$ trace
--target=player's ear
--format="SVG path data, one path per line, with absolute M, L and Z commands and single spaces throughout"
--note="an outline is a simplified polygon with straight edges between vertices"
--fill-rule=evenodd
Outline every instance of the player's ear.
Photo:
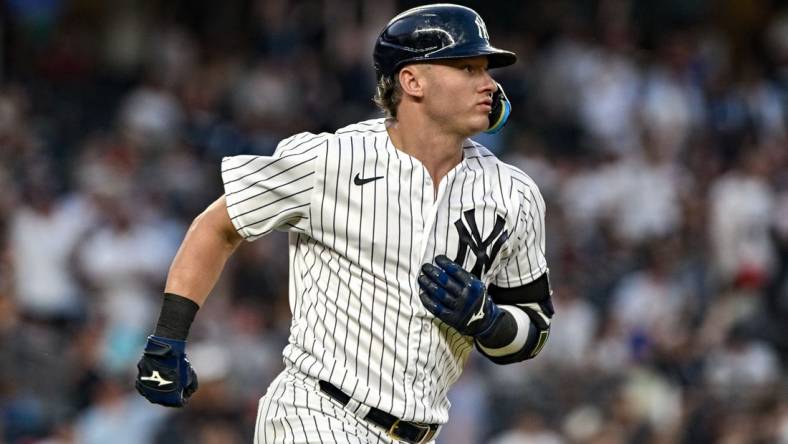
M 400 85 L 404 94 L 409 96 L 421 98 L 424 94 L 425 75 L 420 70 L 421 66 L 414 64 L 403 67 L 398 73 Z

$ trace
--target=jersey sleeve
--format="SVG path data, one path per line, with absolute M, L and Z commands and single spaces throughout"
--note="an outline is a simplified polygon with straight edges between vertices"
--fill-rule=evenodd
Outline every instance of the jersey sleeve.
M 239 234 L 247 240 L 254 240 L 274 230 L 291 231 L 310 233 L 309 216 L 315 181 L 317 159 L 324 155 L 328 140 L 326 134 L 316 135 L 308 133 L 301 133 L 282 141 L 272 156 L 241 155 L 223 158 L 221 172 L 228 212 L 232 222 Z
M 514 172 L 510 178 L 512 198 L 513 202 L 519 202 L 513 235 L 510 239 L 510 254 L 503 259 L 501 268 L 492 283 L 497 286 L 506 288 L 519 287 L 532 282 L 547 272 L 547 265 L 545 257 L 545 202 L 536 184 L 522 172 Z

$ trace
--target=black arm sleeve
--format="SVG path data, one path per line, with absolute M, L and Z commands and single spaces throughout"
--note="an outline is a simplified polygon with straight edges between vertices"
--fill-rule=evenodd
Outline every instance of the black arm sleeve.
M 490 331 L 484 335 L 476 338 L 477 349 L 490 360 L 498 364 L 508 364 L 533 358 L 540 352 L 549 337 L 550 325 L 554 310 L 551 299 L 551 292 L 548 273 L 544 274 L 532 282 L 523 286 L 512 288 L 504 288 L 491 285 L 488 290 L 495 303 L 508 310 Z M 528 322 L 517 322 L 512 312 L 517 313 L 516 309 L 527 316 Z M 521 346 L 514 345 L 520 337 L 525 339 Z M 527 332 L 518 330 L 527 328 Z

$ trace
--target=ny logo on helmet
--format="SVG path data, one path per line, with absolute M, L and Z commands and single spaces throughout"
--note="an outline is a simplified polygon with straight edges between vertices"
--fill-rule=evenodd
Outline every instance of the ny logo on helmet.
M 508 240 L 509 232 L 503 229 L 505 225 L 505 220 L 498 214 L 495 223 L 489 235 L 483 239 L 476 224 L 475 217 L 475 210 L 471 209 L 464 212 L 462 218 L 455 221 L 454 225 L 457 230 L 459 238 L 458 252 L 454 261 L 459 264 L 463 264 L 466 258 L 469 248 L 476 258 L 474 266 L 470 271 L 473 275 L 480 279 L 483 273 L 488 270 L 494 261 L 503 245 Z M 491 247 L 489 254 L 487 250 Z
M 477 26 L 479 34 L 479 37 L 484 39 L 489 41 L 489 37 L 488 32 L 485 25 L 480 16 L 476 16 L 475 23 Z

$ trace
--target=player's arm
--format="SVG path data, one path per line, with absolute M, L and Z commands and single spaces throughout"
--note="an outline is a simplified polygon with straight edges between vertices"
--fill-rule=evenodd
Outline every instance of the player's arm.
M 138 364 L 138 373 L 135 385 L 138 391 L 151 402 L 174 407 L 182 407 L 197 388 L 197 378 L 186 357 L 185 349 L 188 332 L 199 307 L 205 300 L 217 281 L 227 260 L 240 243 L 242 239 L 235 229 L 228 215 L 224 195 L 194 219 L 170 267 L 160 314 L 154 334 L 148 337 L 144 353 Z
M 202 305 L 218 279 L 228 259 L 243 239 L 232 224 L 227 211 L 225 197 L 221 196 L 199 215 L 193 221 L 176 255 L 170 268 L 165 289 L 166 293 L 179 295 L 192 301 L 198 305 Z
M 546 272 L 531 283 L 515 288 L 503 288 L 492 285 L 487 289 L 493 301 L 505 314 L 485 332 L 476 336 L 475 340 L 478 350 L 492 361 L 499 364 L 507 364 L 533 358 L 541 351 L 549 336 L 551 320 L 554 314 L 548 273 Z
M 310 229 L 311 203 L 315 180 L 316 160 L 328 147 L 327 136 L 302 133 L 281 141 L 273 156 L 236 156 L 223 158 L 221 171 L 225 193 L 193 221 L 169 271 L 161 312 L 154 334 L 148 338 L 143 357 L 138 364 L 137 390 L 151 402 L 180 408 L 197 388 L 197 379 L 185 355 L 186 338 L 197 311 L 214 286 L 227 260 L 242 240 L 254 240 L 276 229 L 293 230 L 308 234 Z
M 436 256 L 434 264 L 424 264 L 418 281 L 422 291 L 420 295 L 423 305 L 434 315 L 463 334 L 473 336 L 479 350 L 492 361 L 502 365 L 532 358 L 538 354 L 548 337 L 553 310 L 547 272 L 531 283 L 515 288 L 501 288 L 493 285 L 488 289 L 478 278 L 444 255 Z

